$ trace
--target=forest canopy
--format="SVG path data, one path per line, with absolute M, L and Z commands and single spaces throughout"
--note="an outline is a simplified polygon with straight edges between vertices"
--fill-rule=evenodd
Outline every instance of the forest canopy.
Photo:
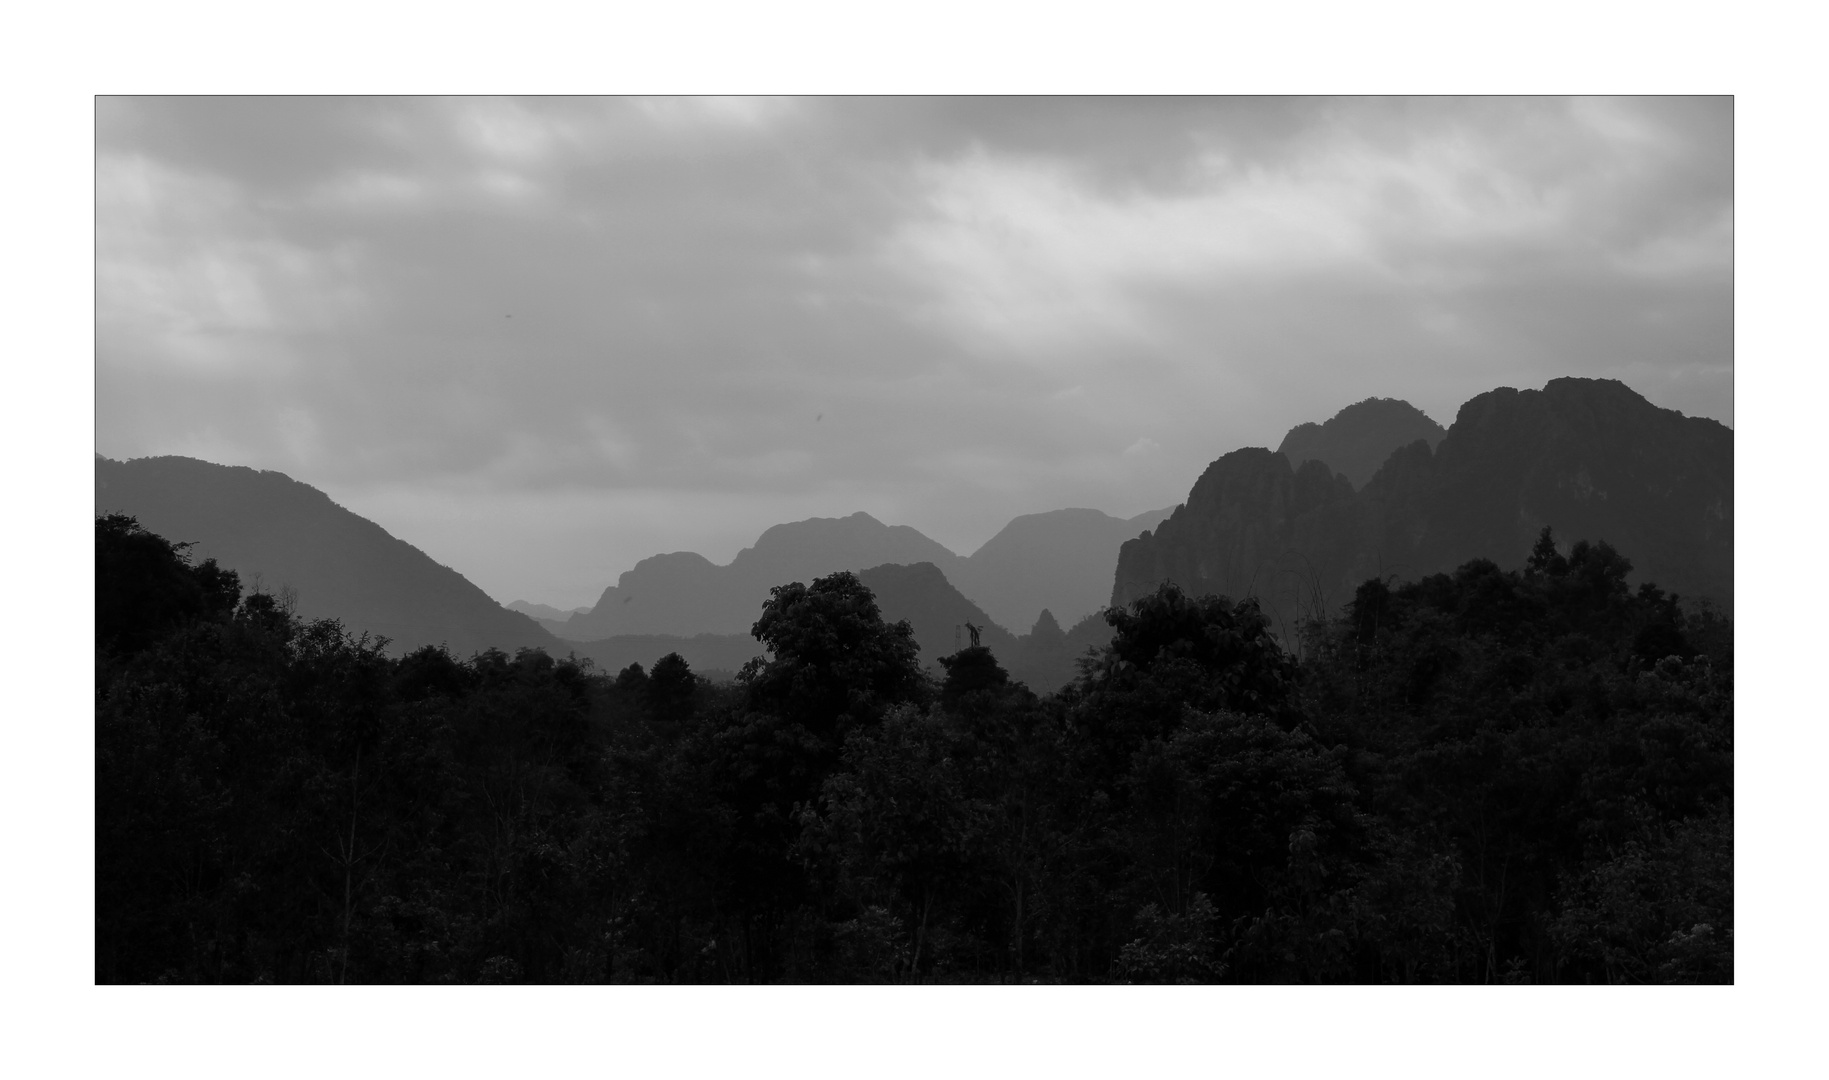
M 1731 982 L 1733 978 L 1733 624 L 1718 610 L 1628 582 L 1629 559 L 1598 539 L 1563 547 L 1547 529 L 1522 567 L 1477 560 L 1417 581 L 1367 580 L 1339 618 L 1311 622 L 1285 644 L 1251 599 L 1188 595 L 1170 584 L 1106 614 L 1114 635 L 1058 693 L 1036 696 L 986 647 L 965 648 L 926 671 L 906 623 L 885 623 L 869 589 L 847 572 L 776 587 L 751 631 L 768 651 L 730 683 L 711 684 L 675 654 L 613 673 L 534 649 L 460 656 L 431 645 L 391 659 L 382 641 L 313 619 L 119 514 L 96 519 L 97 982 Z

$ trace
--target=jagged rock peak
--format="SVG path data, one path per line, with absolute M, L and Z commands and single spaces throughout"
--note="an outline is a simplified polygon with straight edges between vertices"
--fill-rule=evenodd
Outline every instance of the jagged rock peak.
M 1043 608 L 1030 631 L 1030 637 L 1048 641 L 1064 640 L 1065 634 L 1058 621 L 1049 609 Z
M 1542 527 L 1573 539 L 1606 540 L 1631 559 L 1638 581 L 1653 581 L 1670 591 L 1731 606 L 1733 597 L 1733 431 L 1713 420 L 1659 408 L 1617 380 L 1561 378 L 1536 391 L 1501 387 L 1478 395 L 1459 408 L 1454 425 L 1433 445 L 1422 437 L 1394 448 L 1367 483 L 1357 489 L 1318 459 L 1291 473 L 1287 457 L 1249 447 L 1214 461 L 1194 485 L 1187 503 L 1157 529 L 1122 545 L 1111 603 L 1124 604 L 1170 580 L 1193 592 L 1257 596 L 1279 625 L 1294 627 L 1306 616 L 1331 612 L 1365 580 L 1393 575 L 1408 581 L 1483 557 L 1505 567 L 1522 562 Z

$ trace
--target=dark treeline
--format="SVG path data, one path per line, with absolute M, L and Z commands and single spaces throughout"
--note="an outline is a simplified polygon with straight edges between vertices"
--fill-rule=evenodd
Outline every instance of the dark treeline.
M 945 657 L 943 679 L 925 673 L 906 624 L 885 625 L 870 592 L 848 573 L 777 587 L 753 629 L 770 654 L 717 686 L 672 655 L 613 675 L 534 650 L 459 658 L 429 647 L 396 659 L 332 621 L 307 621 L 123 516 L 97 519 L 97 981 L 107 982 L 719 982 L 730 981 L 1719 982 L 1733 980 L 1732 623 L 1706 606 L 1687 610 L 1651 585 L 1627 588 L 1628 561 L 1602 542 L 1559 550 L 1547 532 L 1521 569 L 1480 561 L 1406 585 L 1367 581 L 1339 620 L 1307 626 L 1297 656 L 1282 648 L 1253 603 L 1185 595 L 1169 585 L 1108 616 L 1115 636 L 1061 692 L 1037 698 L 981 647 Z

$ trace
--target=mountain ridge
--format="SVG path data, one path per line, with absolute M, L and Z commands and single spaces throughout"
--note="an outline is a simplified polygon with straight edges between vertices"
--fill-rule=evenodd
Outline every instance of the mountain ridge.
M 456 653 L 538 647 L 558 656 L 570 651 L 605 665 L 653 661 L 668 651 L 679 651 L 697 666 L 733 671 L 760 649 L 748 635 L 770 587 L 850 568 L 884 595 L 883 609 L 889 618 L 911 620 L 928 666 L 955 649 L 953 638 L 971 621 L 1020 679 L 1050 690 L 1073 670 L 1066 639 L 1099 638 L 1106 628 L 1088 611 L 1071 634 L 1061 631 L 1051 609 L 1037 611 L 1038 632 L 1020 636 L 951 582 L 935 558 L 959 573 L 973 564 L 909 526 L 886 526 L 861 511 L 842 519 L 810 519 L 773 526 L 723 568 L 690 551 L 644 558 L 634 584 L 681 619 L 678 630 L 579 637 L 580 609 L 569 613 L 523 600 L 501 606 L 457 571 L 332 500 L 326 493 L 282 473 L 170 455 L 118 461 L 96 454 L 96 512 L 130 513 L 152 532 L 197 544 L 194 552 L 240 574 L 247 589 L 292 590 L 301 617 L 339 619 L 350 631 L 388 636 L 392 652 L 445 643 Z M 986 574 L 1022 580 L 1006 564 L 1030 559 L 1023 534 L 1039 530 L 1071 559 L 1102 542 L 1118 547 L 1112 531 L 1161 520 L 1166 509 L 1125 520 L 1080 508 L 1020 516 L 982 547 Z M 729 594 L 717 573 L 733 568 L 758 582 L 752 604 Z M 1064 518 L 1092 528 L 1092 534 L 1062 540 L 1046 527 Z M 630 608 L 642 601 L 611 587 L 605 597 Z M 726 628 L 704 630 L 708 614 L 722 614 Z M 906 561 L 865 561 L 885 552 Z M 548 612 L 568 615 L 564 621 L 543 617 Z
M 212 558 L 240 575 L 244 589 L 295 590 L 298 614 L 307 618 L 337 618 L 352 632 L 368 631 L 391 639 L 390 650 L 409 651 L 422 645 L 448 644 L 455 653 L 533 647 L 559 652 L 559 640 L 524 614 L 505 609 L 459 573 L 371 521 L 335 503 L 326 493 L 279 472 L 216 464 L 189 457 L 161 456 L 118 461 L 98 455 L 95 464 L 95 511 L 129 513 L 147 529 L 178 542 L 194 542 L 196 558 Z
M 1362 488 L 1396 449 L 1423 440 L 1433 450 L 1446 435 L 1444 427 L 1406 401 L 1390 398 L 1369 397 L 1344 408 L 1320 425 L 1312 422 L 1296 425 L 1286 434 L 1278 449 L 1298 470 L 1307 460 L 1319 460 L 1334 473 L 1345 475 L 1355 489 Z
M 570 609 L 562 609 L 521 599 L 503 605 L 506 609 L 527 615 L 537 621 L 550 620 L 561 621 L 576 613 L 589 610 L 589 607 L 577 607 Z
M 1070 631 L 1064 631 L 1045 609 L 1030 632 L 1020 636 L 998 624 L 953 585 L 932 562 L 910 564 L 884 564 L 856 572 L 860 582 L 870 589 L 885 622 L 907 621 L 913 630 L 922 664 L 937 676 L 944 675 L 938 661 L 970 643 L 967 622 L 979 628 L 980 642 L 991 650 L 1012 677 L 1042 694 L 1056 690 L 1075 674 L 1074 660 L 1087 649 L 1107 642 L 1112 630 L 1096 613 L 1085 617 Z M 667 653 L 678 653 L 695 671 L 734 675 L 750 658 L 765 655 L 765 647 L 747 632 L 686 635 L 615 635 L 604 639 L 566 643 L 572 652 L 612 672 L 636 662 L 648 668 Z
M 993 621 L 1003 626 L 1031 624 L 1044 608 L 1073 621 L 1102 608 L 1109 574 L 1123 541 L 1168 516 L 1167 508 L 1123 519 L 1082 507 L 1018 516 L 970 556 L 960 556 L 908 525 L 886 525 L 862 510 L 841 518 L 812 518 L 772 526 L 722 567 L 691 551 L 648 556 L 604 590 L 590 610 L 548 627 L 567 640 L 588 641 L 617 636 L 652 634 L 679 636 L 746 633 L 770 588 L 781 583 L 888 564 L 932 564 Z
M 1635 581 L 1650 581 L 1687 597 L 1732 605 L 1732 431 L 1715 421 L 1658 408 L 1617 380 L 1555 379 L 1536 391 L 1500 387 L 1469 399 L 1436 447 L 1421 439 L 1394 451 L 1361 489 L 1317 459 L 1293 468 L 1285 454 L 1245 447 L 1215 459 L 1195 483 L 1185 504 L 1158 528 L 1123 545 L 1110 596 L 1113 605 L 1127 603 L 1169 580 L 1193 591 L 1256 596 L 1287 636 L 1302 617 L 1338 610 L 1363 580 L 1391 575 L 1413 580 L 1482 557 L 1503 566 L 1521 564 L 1542 528 L 1550 527 L 1561 542 L 1604 540 L 1633 555 Z

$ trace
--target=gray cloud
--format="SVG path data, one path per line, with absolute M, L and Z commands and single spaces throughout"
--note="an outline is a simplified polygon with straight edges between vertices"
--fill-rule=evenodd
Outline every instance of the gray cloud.
M 1474 392 L 1572 374 L 1622 377 L 1657 403 L 1732 422 L 1732 110 L 1727 100 L 797 99 L 781 100 L 104 99 L 97 105 L 97 449 L 116 457 L 174 452 L 289 471 L 457 567 L 500 598 L 579 604 L 645 554 L 686 548 L 724 559 L 769 523 L 863 509 L 968 552 L 1014 514 L 1085 504 L 1127 515 L 1176 501 L 1208 460 L 1374 393 L 1408 398 L 1444 422 Z

